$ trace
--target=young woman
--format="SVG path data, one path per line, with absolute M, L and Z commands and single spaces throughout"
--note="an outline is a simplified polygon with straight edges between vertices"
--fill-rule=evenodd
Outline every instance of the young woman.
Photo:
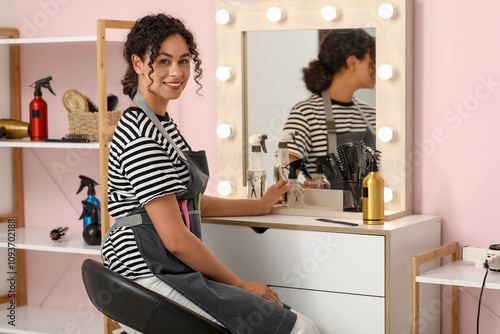
M 310 62 L 308 66 L 303 69 L 303 79 L 308 90 L 313 93 L 307 100 L 297 103 L 293 108 L 290 113 L 284 129 L 298 131 L 295 142 L 288 143 L 291 161 L 303 158 L 308 160 L 308 170 L 312 173 L 315 169 L 315 161 L 333 151 L 338 144 L 363 140 L 367 146 L 375 147 L 375 134 L 376 120 L 375 109 L 366 103 L 353 97 L 354 92 L 361 88 L 373 88 L 375 84 L 375 39 L 362 29 L 348 29 L 344 30 L 332 30 L 324 39 L 320 47 L 318 58 Z M 341 189 L 342 183 L 334 175 L 330 175 L 329 179 L 332 188 Z M 327 129 L 327 120 L 329 125 Z
M 192 151 L 167 113 L 169 101 L 179 98 L 187 84 L 193 67 L 194 80 L 201 89 L 200 80 L 202 73 L 197 47 L 192 35 L 178 19 L 162 14 L 147 16 L 138 20 L 127 37 L 124 53 L 128 68 L 122 81 L 124 93 L 134 99 L 128 109 L 124 111 L 110 144 L 108 187 L 109 213 L 118 219 L 104 238 L 102 252 L 105 266 L 142 285 L 166 296 L 236 333 L 248 333 L 250 328 L 254 333 L 314 333 L 318 330 L 303 316 L 283 307 L 278 295 L 265 284 L 244 281 L 221 263 L 201 242 L 200 223 L 200 212 L 205 216 L 266 215 L 290 187 L 285 181 L 275 185 L 259 200 L 230 200 L 202 195 L 208 179 L 206 158 L 203 151 Z M 258 323 L 247 320 L 251 315 L 263 310 L 267 311 Z

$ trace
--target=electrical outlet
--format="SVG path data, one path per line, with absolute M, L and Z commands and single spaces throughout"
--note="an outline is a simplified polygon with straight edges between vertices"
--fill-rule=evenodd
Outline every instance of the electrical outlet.
M 468 262 L 476 262 L 477 260 L 481 260 L 485 258 L 486 254 L 489 250 L 486 248 L 481 248 L 470 246 L 464 246 L 462 249 L 462 260 Z

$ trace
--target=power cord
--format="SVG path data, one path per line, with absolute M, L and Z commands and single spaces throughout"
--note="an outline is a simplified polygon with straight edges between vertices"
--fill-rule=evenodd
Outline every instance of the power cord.
M 478 304 L 477 321 L 477 334 L 479 334 L 479 325 L 480 313 L 482 296 L 485 285 L 486 280 L 489 270 L 489 266 L 487 258 L 484 263 L 484 267 L 486 270 L 485 275 L 483 281 L 481 290 Z

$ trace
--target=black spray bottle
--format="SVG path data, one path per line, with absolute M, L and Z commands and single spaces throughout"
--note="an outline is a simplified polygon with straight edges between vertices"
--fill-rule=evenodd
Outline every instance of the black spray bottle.
M 84 200 L 86 201 L 94 204 L 100 208 L 100 201 L 96 198 L 96 194 L 95 187 L 98 183 L 92 179 L 86 176 L 82 175 L 78 176 L 81 180 L 80 186 L 77 192 L 77 194 L 81 192 L 82 191 L 84 187 L 88 187 L 87 196 L 88 197 Z M 83 228 L 84 228 L 91 223 L 91 217 L 89 216 L 84 216 L 83 219 Z M 98 222 L 99 224 L 100 222 L 100 213 L 99 211 Z
M 83 207 L 83 211 L 79 219 L 83 219 L 88 216 L 92 222 L 86 226 L 83 231 L 82 235 L 84 240 L 86 244 L 91 245 L 101 245 L 101 227 L 99 221 L 100 207 L 90 202 L 86 201 L 82 201 Z
M 307 170 L 304 160 L 299 159 L 292 162 L 288 165 L 290 170 L 289 174 L 288 179 L 291 184 L 290 188 L 286 194 L 286 201 L 283 202 L 283 206 L 287 208 L 300 208 L 303 206 L 304 198 L 304 191 L 302 187 L 299 183 L 297 179 L 298 178 L 297 171 L 302 170 L 304 174 L 308 179 L 313 179 Z

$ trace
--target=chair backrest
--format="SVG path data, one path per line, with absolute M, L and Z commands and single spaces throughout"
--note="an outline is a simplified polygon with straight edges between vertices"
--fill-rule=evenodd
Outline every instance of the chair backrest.
M 179 333 L 188 334 L 211 333 L 231 333 L 226 329 L 157 293 L 146 288 L 106 268 L 100 263 L 91 259 L 85 259 L 82 265 L 82 277 L 88 295 L 91 301 L 98 310 L 110 318 L 129 327 L 146 334 L 167 333 Z

